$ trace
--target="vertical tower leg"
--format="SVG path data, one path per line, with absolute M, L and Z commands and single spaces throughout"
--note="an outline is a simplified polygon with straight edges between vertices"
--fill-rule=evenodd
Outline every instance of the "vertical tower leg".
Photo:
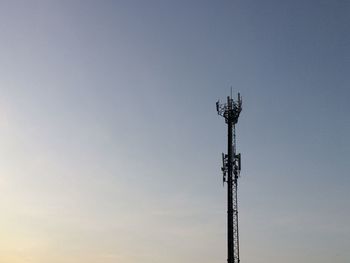
M 228 186 L 227 191 L 227 207 L 228 205 L 227 212 L 228 234 L 227 238 L 228 244 L 228 263 L 234 263 L 234 257 L 233 253 L 234 249 L 233 226 L 233 195 L 232 197 L 233 192 L 232 185 L 233 187 L 232 168 L 232 154 L 232 121 L 233 120 L 229 119 L 227 124 L 228 126 L 228 175 L 227 182 Z M 228 97 L 228 103 L 230 99 Z

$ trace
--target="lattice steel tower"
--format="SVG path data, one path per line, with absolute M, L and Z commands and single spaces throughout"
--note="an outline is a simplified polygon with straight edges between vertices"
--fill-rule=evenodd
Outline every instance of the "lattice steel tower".
M 219 115 L 225 118 L 225 121 L 228 127 L 228 150 L 227 154 L 222 153 L 222 157 L 223 165 L 221 169 L 223 173 L 223 183 L 227 182 L 228 188 L 227 201 L 228 211 L 227 209 L 228 231 L 227 241 L 228 247 L 228 254 L 227 263 L 240 263 L 239 248 L 238 216 L 237 184 L 238 178 L 240 174 L 241 166 L 241 154 L 236 154 L 236 142 L 235 125 L 237 124 L 240 113 L 242 109 L 242 100 L 240 95 L 238 92 L 238 98 L 236 102 L 229 96 L 227 98 L 227 102 L 222 104 L 218 100 L 216 103 L 216 108 Z

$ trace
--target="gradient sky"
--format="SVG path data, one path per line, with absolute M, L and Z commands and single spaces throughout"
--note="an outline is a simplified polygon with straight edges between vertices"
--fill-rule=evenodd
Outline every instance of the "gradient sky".
M 227 97 L 231 86 L 243 95 L 243 108 L 238 127 L 238 149 L 242 154 L 242 170 L 239 187 L 241 262 L 258 263 L 348 263 L 350 259 L 350 138 L 350 2 L 346 0 L 262 0 L 184 1 L 151 0 L 81 1 L 2 1 L 0 8 L 0 263 L 164 263 L 213 263 L 226 262 L 226 189 L 222 187 L 221 152 L 226 151 L 226 129 L 224 120 L 216 115 L 215 101 Z

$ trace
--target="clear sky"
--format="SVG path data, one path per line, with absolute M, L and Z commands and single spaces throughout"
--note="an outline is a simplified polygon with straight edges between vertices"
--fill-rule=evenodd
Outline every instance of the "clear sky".
M 350 259 L 350 138 L 350 2 L 346 0 L 262 0 L 182 1 L 153 0 L 79 1 L 3 1 L 0 7 L 0 263 L 7 263 L 180 263 L 213 263 L 226 262 L 226 189 L 222 187 L 221 152 L 226 150 L 226 127 L 223 119 L 216 115 L 215 102 L 229 94 L 230 86 L 243 95 L 243 108 L 238 127 L 238 149 L 242 154 L 242 170 L 239 187 L 241 262 L 258 263 L 348 263 Z

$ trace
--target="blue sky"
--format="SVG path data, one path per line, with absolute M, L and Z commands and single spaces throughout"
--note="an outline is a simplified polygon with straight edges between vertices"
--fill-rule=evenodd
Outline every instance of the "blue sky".
M 237 127 L 238 149 L 242 154 L 242 170 L 239 187 L 241 262 L 265 263 L 270 262 L 324 262 L 345 263 L 349 262 L 350 222 L 349 190 L 350 130 L 349 112 L 350 6 L 349 1 L 279 1 L 275 0 L 215 1 L 0 1 L 0 71 L 0 183 L 2 215 L 0 221 L 0 261 L 6 263 L 153 262 L 222 262 L 226 260 L 226 200 L 220 172 L 221 154 L 226 148 L 226 129 L 223 119 L 216 115 L 215 101 L 227 97 L 231 88 L 243 95 L 243 110 Z

